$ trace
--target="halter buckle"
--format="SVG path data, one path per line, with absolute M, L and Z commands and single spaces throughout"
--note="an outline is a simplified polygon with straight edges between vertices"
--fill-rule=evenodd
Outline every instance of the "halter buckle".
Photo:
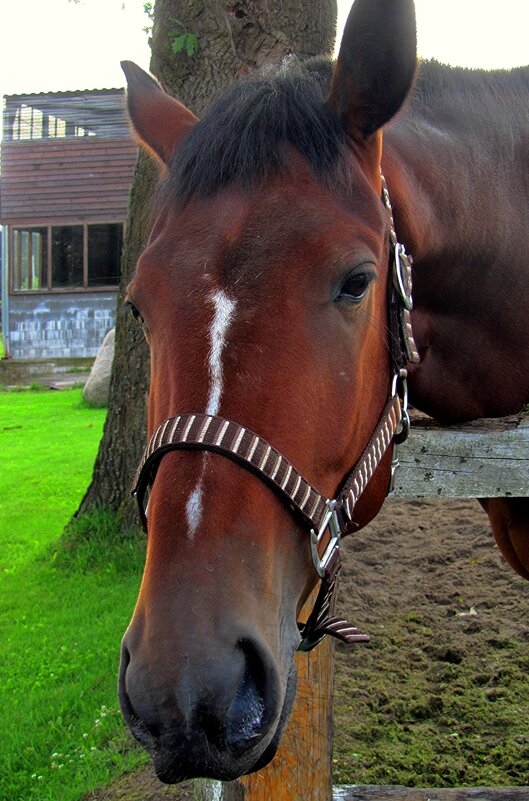
M 319 576 L 322 578 L 326 575 L 327 569 L 333 557 L 338 550 L 341 537 L 341 529 L 337 512 L 337 505 L 336 500 L 326 500 L 327 511 L 318 532 L 312 528 L 310 531 L 310 541 L 312 558 L 314 566 Z M 329 530 L 329 540 L 321 557 L 317 548 Z

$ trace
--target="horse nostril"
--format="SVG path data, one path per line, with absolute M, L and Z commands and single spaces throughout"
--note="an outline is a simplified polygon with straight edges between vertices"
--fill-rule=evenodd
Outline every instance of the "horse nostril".
M 217 641 L 217 648 L 204 659 L 204 651 L 192 653 L 193 660 L 179 662 L 166 672 L 154 671 L 141 649 L 129 653 L 129 647 L 123 645 L 120 675 L 120 702 L 124 717 L 133 735 L 150 753 L 154 760 L 156 773 L 162 781 L 171 783 L 192 777 L 225 777 L 226 781 L 247 772 L 261 758 L 266 765 L 275 751 L 273 740 L 282 714 L 284 698 L 276 662 L 265 641 L 250 636 Z
M 267 686 L 267 672 L 265 662 L 253 644 L 247 641 L 240 641 L 239 646 L 245 656 L 245 669 L 226 717 L 226 734 L 227 740 L 231 747 L 246 749 L 261 739 L 266 732 L 269 714 L 267 714 L 267 700 L 270 702 L 271 688 Z

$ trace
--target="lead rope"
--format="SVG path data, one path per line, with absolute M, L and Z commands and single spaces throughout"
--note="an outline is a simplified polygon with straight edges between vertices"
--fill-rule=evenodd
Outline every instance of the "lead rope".
M 391 205 L 385 180 L 382 176 L 382 199 L 390 217 L 391 271 L 390 311 L 391 354 L 394 370 L 389 399 L 366 448 L 346 479 L 342 489 L 335 499 L 328 499 L 303 477 L 289 461 L 262 437 L 232 421 L 206 414 L 183 414 L 164 421 L 156 430 L 146 448 L 136 474 L 132 495 L 136 497 L 143 529 L 148 531 L 145 498 L 154 481 L 161 458 L 169 451 L 181 449 L 198 449 L 216 452 L 235 461 L 255 474 L 269 485 L 310 528 L 310 546 L 314 566 L 322 581 L 313 609 L 305 623 L 299 623 L 301 641 L 298 650 L 310 651 L 328 634 L 347 644 L 370 641 L 370 637 L 334 613 L 337 579 L 340 568 L 339 546 L 341 537 L 355 528 L 353 517 L 355 505 L 391 445 L 402 442 L 409 434 L 409 418 L 407 410 L 406 363 L 419 361 L 411 327 L 411 259 L 397 239 Z M 399 460 L 394 453 L 391 472 L 391 490 Z

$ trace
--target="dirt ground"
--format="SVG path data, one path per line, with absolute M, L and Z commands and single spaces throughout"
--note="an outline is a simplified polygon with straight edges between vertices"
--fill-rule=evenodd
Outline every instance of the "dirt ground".
M 370 645 L 358 645 L 351 651 L 339 645 L 336 654 L 335 747 L 335 782 L 341 784 L 402 784 L 412 786 L 529 785 L 529 693 L 526 679 L 529 668 L 529 583 L 516 576 L 502 560 L 488 528 L 487 519 L 475 501 L 389 502 L 375 521 L 344 544 L 339 610 L 374 637 Z M 90 801 L 164 801 L 168 798 L 192 801 L 192 786 L 165 787 L 154 780 L 150 766 L 138 773 L 124 778 L 105 790 L 89 796 Z
M 374 636 L 368 647 L 348 653 L 340 645 L 337 650 L 337 683 L 335 699 L 335 780 L 341 784 L 396 784 L 433 787 L 529 785 L 529 583 L 515 574 L 501 557 L 489 529 L 488 519 L 476 501 L 389 502 L 371 525 L 346 542 L 341 598 L 349 600 L 342 607 L 354 622 Z

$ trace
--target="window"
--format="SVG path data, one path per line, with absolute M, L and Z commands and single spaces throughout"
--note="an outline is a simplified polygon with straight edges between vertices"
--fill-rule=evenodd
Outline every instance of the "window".
M 41 110 L 22 104 L 16 113 L 13 128 L 13 132 L 17 134 L 15 138 L 19 140 L 25 140 L 38 139 L 42 138 L 43 132 L 43 121 L 44 117 Z
M 35 290 L 46 288 L 47 282 L 47 239 L 48 233 L 47 228 L 16 228 L 13 233 L 13 284 L 15 289 L 24 290 Z
M 52 251 L 51 255 L 52 275 L 51 288 L 64 288 L 69 287 L 76 288 L 83 287 L 84 281 L 83 256 L 83 226 L 62 226 L 51 228 Z
M 60 226 L 34 227 L 12 227 L 11 248 L 12 287 L 14 291 L 51 290 L 69 290 L 116 286 L 119 282 L 121 253 L 123 237 L 123 225 L 119 223 Z
M 88 287 L 116 285 L 119 283 L 121 250 L 122 250 L 122 225 L 101 225 L 88 225 Z

